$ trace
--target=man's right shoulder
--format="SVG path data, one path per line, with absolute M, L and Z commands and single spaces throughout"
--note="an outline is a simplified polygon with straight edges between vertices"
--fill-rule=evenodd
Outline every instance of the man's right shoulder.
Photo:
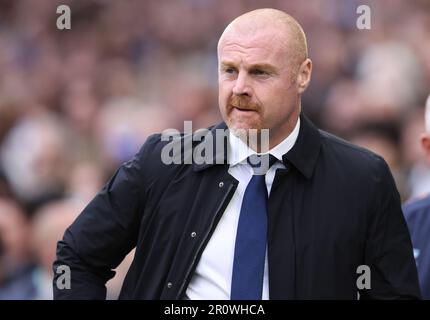
M 140 149 L 135 158 L 140 164 L 141 168 L 148 174 L 156 173 L 156 176 L 173 174 L 184 167 L 193 164 L 196 148 L 200 144 L 206 147 L 206 141 L 213 146 L 215 141 L 216 129 L 223 129 L 222 123 L 192 132 L 180 132 L 176 130 L 166 131 L 150 135 Z M 214 139 L 206 139 L 209 137 Z
M 148 137 L 142 147 L 139 153 L 139 157 L 144 157 L 152 163 L 161 163 L 165 165 L 178 165 L 189 164 L 187 157 L 191 156 L 193 151 L 196 146 L 206 139 L 206 135 L 214 135 L 213 131 L 220 125 L 213 125 L 213 126 L 189 133 L 174 131 L 165 131 L 162 133 L 153 134 Z

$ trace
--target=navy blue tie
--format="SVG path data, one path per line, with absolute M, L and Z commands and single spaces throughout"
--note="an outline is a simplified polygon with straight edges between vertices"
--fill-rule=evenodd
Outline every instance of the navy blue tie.
M 267 206 L 268 198 L 267 189 L 265 181 L 265 174 L 270 167 L 277 159 L 273 156 L 266 155 L 260 156 L 255 155 L 248 158 L 248 163 L 254 168 L 254 174 L 249 183 L 245 191 L 239 218 L 235 246 L 230 300 L 261 300 L 262 294 L 264 271 L 267 237 Z

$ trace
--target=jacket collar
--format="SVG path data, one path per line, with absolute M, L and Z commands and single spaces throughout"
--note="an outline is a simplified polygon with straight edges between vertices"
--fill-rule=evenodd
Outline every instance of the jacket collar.
M 209 163 L 198 163 L 193 160 L 193 170 L 197 172 L 203 170 L 216 164 L 228 164 L 228 152 L 229 139 L 228 128 L 224 121 L 216 125 L 209 128 L 209 132 L 203 137 L 201 142 L 197 145 L 204 147 L 204 144 L 209 143 L 208 148 L 212 148 L 213 152 L 213 160 Z M 222 146 L 218 148 L 217 146 Z M 207 138 L 209 135 L 209 139 Z
M 305 115 L 301 114 L 300 117 L 300 130 L 296 141 L 293 147 L 288 152 L 283 155 L 282 160 L 286 167 L 294 166 L 299 172 L 307 178 L 311 177 L 316 164 L 320 149 L 321 144 L 321 140 L 319 131 Z M 193 161 L 193 167 L 194 171 L 200 171 L 217 164 L 227 164 L 228 155 L 229 135 L 219 133 L 226 132 L 227 126 L 224 122 L 222 122 L 210 128 L 207 134 L 213 136 L 209 139 L 203 138 L 199 144 L 207 142 L 211 142 L 213 146 L 213 159 L 212 163 L 208 163 L 198 164 Z M 222 144 L 223 148 L 215 148 L 216 144 L 214 143 L 218 137 L 218 139 L 223 139 Z
M 301 124 L 299 134 L 296 142 L 290 151 L 283 155 L 283 162 L 286 167 L 292 165 L 308 179 L 312 176 L 314 169 L 316 165 L 321 145 L 321 138 L 319 130 L 314 125 L 302 112 L 300 116 Z
M 231 167 L 236 165 L 240 163 L 246 163 L 246 159 L 252 155 L 258 154 L 244 142 L 240 138 L 236 136 L 230 131 L 229 136 L 229 147 L 228 162 Z M 278 144 L 274 147 L 267 151 L 278 160 L 282 162 L 283 161 L 282 156 L 286 153 L 293 147 L 297 139 L 299 131 L 300 125 L 300 120 L 299 118 L 292 132 Z

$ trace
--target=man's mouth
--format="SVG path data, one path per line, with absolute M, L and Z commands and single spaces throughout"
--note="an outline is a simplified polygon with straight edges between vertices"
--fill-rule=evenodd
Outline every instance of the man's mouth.
M 238 111 L 245 112 L 255 112 L 258 110 L 253 109 L 240 107 L 234 106 L 233 107 L 232 105 L 233 109 L 237 109 Z

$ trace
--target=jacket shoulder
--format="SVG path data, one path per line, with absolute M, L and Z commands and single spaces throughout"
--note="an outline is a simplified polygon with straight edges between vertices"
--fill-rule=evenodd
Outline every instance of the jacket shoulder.
M 319 130 L 321 136 L 322 146 L 322 150 L 326 158 L 329 161 L 339 169 L 344 168 L 348 170 L 352 174 L 373 174 L 377 173 L 381 174 L 381 172 L 390 173 L 390 171 L 386 162 L 381 156 L 367 149 L 363 148 L 325 131 Z
M 214 130 L 218 128 L 223 124 L 218 124 L 192 132 L 181 132 L 174 130 L 154 134 L 148 137 L 137 155 L 138 161 L 141 161 L 141 167 L 145 172 L 145 176 L 151 180 L 158 180 L 164 177 L 170 178 L 179 172 L 190 168 L 193 163 L 193 153 L 197 145 L 201 144 L 209 136 L 214 135 Z

